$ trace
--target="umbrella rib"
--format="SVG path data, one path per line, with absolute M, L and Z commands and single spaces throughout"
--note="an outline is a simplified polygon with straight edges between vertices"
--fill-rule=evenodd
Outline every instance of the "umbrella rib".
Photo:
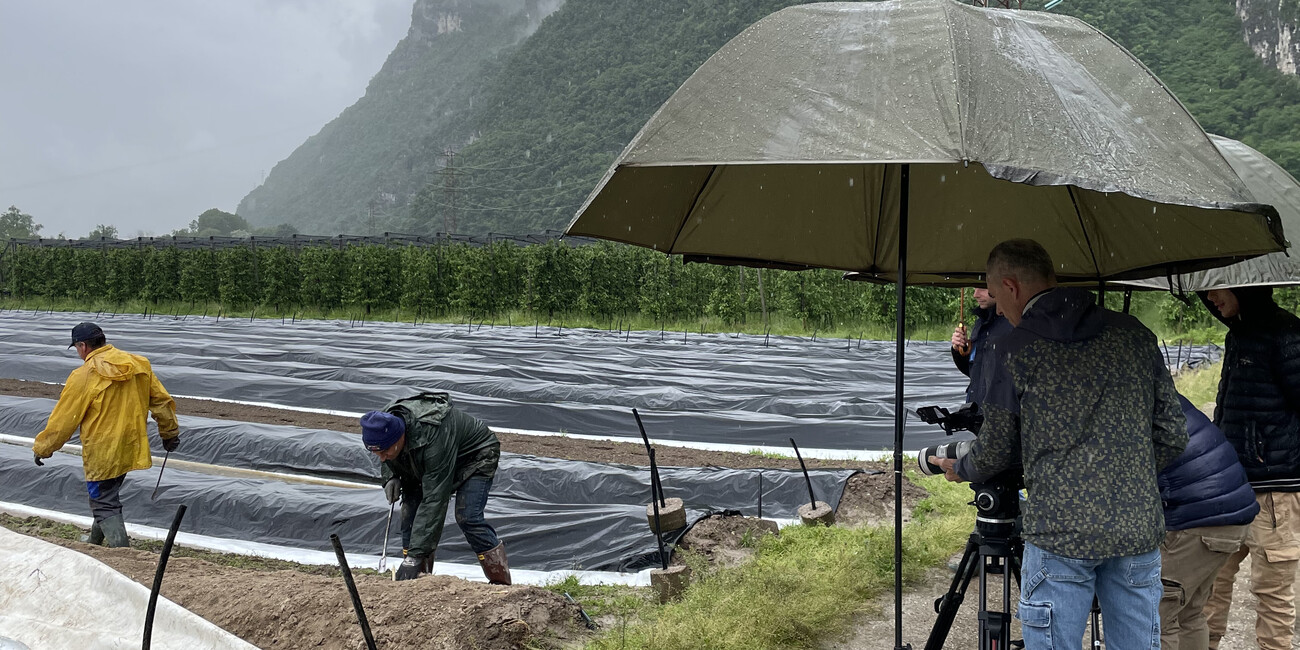
M 680 221 L 678 228 L 670 245 L 669 254 L 676 250 L 677 244 L 681 234 L 687 222 L 698 206 L 704 192 L 710 184 L 719 166 L 712 166 L 708 175 L 695 196 L 688 211 Z
M 1090 255 L 1098 278 L 1103 277 L 1097 260 L 1097 253 L 1092 244 L 1082 214 L 1073 186 L 1067 184 L 1066 188 L 1071 200 L 1075 212 Z

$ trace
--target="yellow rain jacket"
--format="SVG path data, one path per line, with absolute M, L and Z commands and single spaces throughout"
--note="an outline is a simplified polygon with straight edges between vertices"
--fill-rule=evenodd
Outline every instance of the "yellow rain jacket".
M 35 438 L 34 453 L 47 458 L 64 445 L 79 428 L 83 454 L 83 465 L 86 481 L 100 481 L 119 477 L 132 470 L 151 468 L 152 463 L 146 428 L 148 414 L 152 413 L 163 439 L 175 438 L 179 433 L 174 401 L 153 373 L 149 360 L 106 345 L 90 352 L 82 366 L 71 373 L 44 430 Z

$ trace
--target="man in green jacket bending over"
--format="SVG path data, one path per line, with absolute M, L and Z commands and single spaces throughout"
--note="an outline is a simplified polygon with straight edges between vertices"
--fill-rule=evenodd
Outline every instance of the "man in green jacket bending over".
M 381 459 L 385 493 L 390 504 L 401 498 L 401 528 L 405 558 L 396 573 L 396 580 L 413 579 L 432 570 L 434 555 L 440 539 L 451 494 L 456 493 L 455 518 L 491 583 L 510 585 L 511 579 L 505 548 L 483 514 L 500 455 L 499 441 L 483 422 L 453 407 L 449 395 L 443 392 L 423 392 L 414 396 L 396 400 L 381 411 L 370 411 L 360 418 L 364 445 Z

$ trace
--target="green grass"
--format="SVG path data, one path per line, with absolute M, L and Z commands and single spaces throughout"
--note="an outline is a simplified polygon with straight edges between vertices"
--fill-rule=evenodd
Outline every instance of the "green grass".
M 1222 368 L 1222 362 L 1184 371 L 1175 376 L 1175 385 L 1179 392 L 1199 408 L 1210 402 L 1214 402 L 1217 396 L 1217 390 Z
M 631 329 L 642 334 L 661 331 L 665 340 L 709 334 L 740 334 L 800 337 L 820 341 L 838 341 L 841 346 L 856 348 L 859 340 L 893 340 L 894 328 L 874 323 L 839 323 L 827 329 L 808 328 L 802 320 L 783 314 L 771 314 L 765 327 L 760 314 L 749 314 L 743 323 L 727 323 L 716 317 L 660 322 L 636 314 L 626 317 L 596 318 L 582 314 L 560 314 L 550 319 L 538 317 L 527 311 L 517 310 L 492 317 L 469 316 L 465 314 L 421 315 L 418 322 L 449 324 L 472 328 L 503 326 L 539 326 L 617 331 Z M 11 298 L 0 302 L 0 309 L 66 312 L 80 311 L 119 318 L 143 318 L 145 313 L 156 319 L 176 317 L 243 320 L 343 320 L 362 324 L 374 322 L 415 323 L 417 314 L 401 309 L 385 309 L 368 314 L 355 306 L 328 310 L 288 308 L 280 309 L 264 306 L 229 309 L 216 303 L 198 304 L 172 302 L 155 305 L 142 300 L 117 303 L 101 300 L 32 298 L 28 299 Z M 1217 325 L 1183 331 L 1170 326 L 1151 314 L 1138 314 L 1167 345 L 1212 343 L 1222 345 L 1226 329 Z M 946 341 L 952 336 L 952 322 L 922 324 L 907 333 L 909 341 Z
M 612 617 L 621 617 L 625 620 L 651 603 L 648 590 L 640 588 L 618 585 L 582 585 L 575 576 L 570 576 L 561 581 L 546 585 L 543 588 L 561 595 L 568 594 L 580 603 L 586 613 L 594 619 L 606 619 Z
M 860 528 L 790 526 L 777 537 L 762 537 L 753 560 L 734 568 L 714 570 L 699 564 L 692 567 L 693 582 L 680 601 L 665 605 L 648 604 L 637 613 L 637 619 L 610 626 L 587 647 L 596 650 L 654 648 L 663 650 L 703 648 L 725 649 L 814 648 L 826 640 L 841 637 L 858 615 L 872 613 L 872 600 L 892 587 L 894 564 L 892 527 L 886 526 Z M 973 509 L 966 505 L 971 495 L 968 486 L 948 483 L 941 477 L 919 477 L 909 474 L 909 479 L 925 487 L 932 494 L 916 506 L 914 520 L 904 528 L 903 577 L 910 583 L 960 549 L 973 527 Z
M 746 452 L 747 455 L 764 458 L 779 459 L 789 458 L 788 455 L 775 452 L 766 451 L 756 448 Z

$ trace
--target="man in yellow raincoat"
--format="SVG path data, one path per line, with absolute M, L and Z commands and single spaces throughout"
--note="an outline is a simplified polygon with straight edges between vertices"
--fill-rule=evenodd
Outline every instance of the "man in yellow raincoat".
M 95 324 L 82 322 L 72 329 L 72 342 L 84 364 L 71 373 L 44 430 L 38 434 L 33 447 L 37 466 L 64 445 L 79 428 L 85 476 L 94 521 L 88 542 L 123 547 L 129 544 L 122 515 L 120 492 L 127 471 L 151 468 L 152 462 L 146 427 L 148 414 L 153 413 L 166 451 L 175 450 L 179 443 L 179 429 L 175 414 L 175 403 L 154 374 L 148 359 L 118 349 L 108 344 L 101 328 Z

